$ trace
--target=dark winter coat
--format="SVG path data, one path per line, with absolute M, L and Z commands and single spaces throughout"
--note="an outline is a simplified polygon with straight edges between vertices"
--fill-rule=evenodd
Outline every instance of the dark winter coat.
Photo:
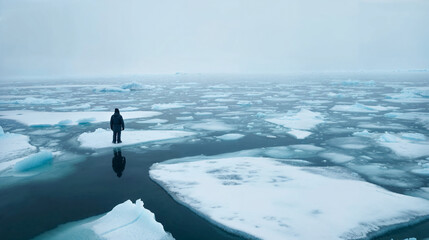
M 110 125 L 111 130 L 115 132 L 121 132 L 119 131 L 124 130 L 124 122 L 123 118 L 120 114 L 116 112 L 116 113 L 111 116 Z

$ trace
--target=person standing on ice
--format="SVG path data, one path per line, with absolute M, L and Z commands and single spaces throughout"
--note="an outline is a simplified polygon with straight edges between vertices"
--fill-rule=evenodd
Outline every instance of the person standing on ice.
M 110 127 L 113 132 L 113 139 L 112 143 L 121 143 L 121 130 L 124 130 L 124 121 L 122 116 L 120 115 L 119 110 L 118 108 L 115 108 L 115 112 L 114 113 L 111 117 L 110 123 Z

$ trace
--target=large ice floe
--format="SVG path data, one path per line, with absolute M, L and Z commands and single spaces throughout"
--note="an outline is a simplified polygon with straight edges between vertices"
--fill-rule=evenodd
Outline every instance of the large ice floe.
M 27 110 L 21 110 L 17 111 L 0 111 L 0 118 L 14 120 L 26 125 L 33 126 L 40 126 L 63 125 L 75 125 L 80 124 L 91 123 L 108 122 L 113 112 L 99 112 L 95 111 L 91 112 L 43 112 Z M 122 112 L 121 114 L 125 120 L 130 119 L 147 118 L 157 116 L 162 114 L 160 112 L 152 111 L 134 111 L 130 112 Z
M 0 172 L 12 166 L 16 163 L 16 159 L 24 157 L 30 154 L 35 152 L 37 149 L 29 143 L 29 137 L 25 135 L 12 133 L 5 133 L 0 125 L 0 148 L 1 152 L 0 157 Z
M 288 165 L 270 157 L 236 157 L 204 158 L 182 161 L 178 159 L 152 165 L 149 175 L 171 194 L 175 199 L 210 221 L 231 232 L 263 239 L 357 239 L 364 238 L 377 231 L 419 220 L 429 215 L 429 201 L 419 198 L 393 193 L 373 184 L 364 181 L 340 167 L 300 167 Z
M 62 240 L 66 239 L 107 240 L 169 240 L 174 239 L 171 234 L 165 231 L 162 224 L 156 221 L 154 214 L 145 208 L 143 202 L 139 198 L 135 204 L 128 200 L 114 207 L 111 211 L 104 215 L 69 223 L 58 227 L 35 238 L 35 240 Z
M 290 129 L 287 133 L 299 139 L 303 139 L 307 137 L 313 133 L 308 131 L 324 121 L 321 113 L 315 112 L 306 109 L 302 109 L 298 112 L 294 112 L 290 111 L 284 116 L 273 118 L 268 118 L 264 120 Z
M 123 142 L 120 144 L 114 144 L 111 142 L 112 136 L 112 131 L 104 129 L 99 128 L 92 132 L 86 132 L 81 134 L 78 138 L 78 140 L 83 148 L 90 148 L 94 149 L 112 147 L 131 145 L 156 141 L 167 140 L 186 137 L 194 135 L 195 133 L 183 131 L 169 130 L 128 130 L 122 131 L 122 135 L 121 137 Z

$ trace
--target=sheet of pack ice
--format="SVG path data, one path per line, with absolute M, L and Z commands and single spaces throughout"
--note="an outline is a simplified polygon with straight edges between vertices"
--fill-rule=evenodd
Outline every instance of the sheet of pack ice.
M 121 137 L 122 143 L 120 144 L 113 144 L 112 141 L 113 136 L 111 129 L 108 130 L 99 128 L 92 132 L 86 132 L 81 134 L 78 138 L 78 140 L 83 148 L 91 148 L 95 149 L 102 148 L 123 146 L 156 141 L 167 140 L 185 137 L 191 136 L 195 134 L 191 132 L 170 130 L 128 130 L 122 131 Z
M 0 125 L 0 170 L 1 171 L 15 164 L 12 160 L 26 156 L 36 151 L 36 147 L 32 146 L 29 142 L 30 141 L 29 137 L 21 134 L 9 133 L 5 133 Z
M 315 112 L 306 109 L 302 109 L 298 112 L 293 112 L 289 111 L 286 115 L 276 118 L 271 118 L 265 119 L 266 121 L 283 126 L 292 130 L 287 133 L 299 139 L 303 139 L 311 135 L 311 131 L 304 131 L 309 130 L 315 127 L 324 121 L 321 113 Z
M 108 213 L 100 217 L 94 217 L 62 225 L 55 229 L 45 233 L 35 238 L 35 240 L 53 240 L 76 239 L 97 240 L 101 239 L 106 240 L 121 240 L 125 239 L 130 240 L 169 240 L 174 239 L 171 234 L 165 231 L 162 224 L 156 221 L 154 214 L 145 208 L 143 203 L 139 198 L 135 204 L 128 200 L 116 206 Z
M 18 110 L 16 111 L 0 111 L 0 118 L 14 120 L 26 125 L 32 126 L 55 125 L 75 125 L 85 123 L 90 123 L 109 122 L 113 112 L 101 112 L 96 111 L 90 112 L 43 112 L 27 110 Z M 121 114 L 125 120 L 129 119 L 146 118 L 157 116 L 163 113 L 152 111 L 134 111 L 132 112 L 121 112 Z
M 397 107 L 393 107 L 375 106 L 368 106 L 363 104 L 357 103 L 353 104 L 355 105 L 336 105 L 330 109 L 333 111 L 352 112 L 372 113 L 382 111 L 386 111 L 398 109 Z
M 366 237 L 369 233 L 394 224 L 406 223 L 417 218 L 429 215 L 429 201 L 422 199 L 394 193 L 367 182 L 344 176 L 326 168 L 318 167 L 297 167 L 284 164 L 269 158 L 241 157 L 224 158 L 182 162 L 178 161 L 154 164 L 150 170 L 150 176 L 170 193 L 177 200 L 211 221 L 230 231 L 253 236 L 263 239 L 328 239 L 356 239 Z

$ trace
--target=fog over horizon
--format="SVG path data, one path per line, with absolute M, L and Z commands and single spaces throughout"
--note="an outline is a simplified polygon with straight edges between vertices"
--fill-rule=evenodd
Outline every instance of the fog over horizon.
M 429 69 L 429 30 L 426 26 L 429 21 L 429 1 L 421 0 L 343 0 L 321 1 L 314 0 L 270 1 L 233 0 L 205 1 L 190 0 L 182 1 L 151 1 L 75 0 L 71 1 L 61 0 L 0 0 L 0 78 L 75 76 L 95 76 L 186 73 L 280 74 L 292 72 L 424 69 Z

